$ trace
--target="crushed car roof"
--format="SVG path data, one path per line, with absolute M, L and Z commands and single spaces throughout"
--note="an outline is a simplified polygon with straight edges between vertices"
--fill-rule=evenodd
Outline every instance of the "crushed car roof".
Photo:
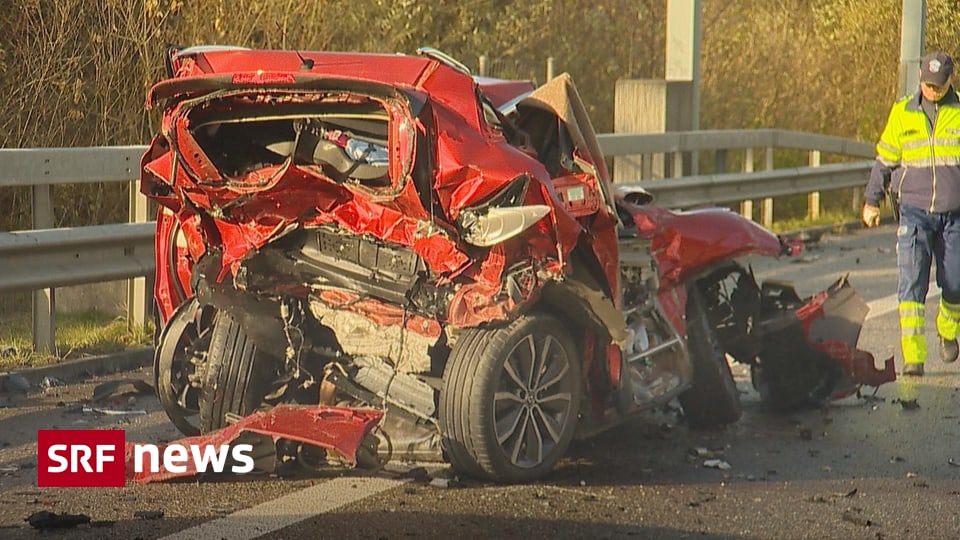
M 155 85 L 148 94 L 148 105 L 177 94 L 210 91 L 223 88 L 250 86 L 295 87 L 319 78 L 364 81 L 394 86 L 415 88 L 439 96 L 470 95 L 474 84 L 478 85 L 496 107 L 534 88 L 531 81 L 476 77 L 432 57 L 397 54 L 343 52 L 256 50 L 231 47 L 198 47 L 183 50 L 175 57 L 179 60 L 191 59 L 189 70 Z

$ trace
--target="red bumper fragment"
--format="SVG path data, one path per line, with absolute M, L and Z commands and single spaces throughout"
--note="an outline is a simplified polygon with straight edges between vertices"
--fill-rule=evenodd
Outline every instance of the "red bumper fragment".
M 178 444 L 188 448 L 192 445 L 220 447 L 234 442 L 242 433 L 253 433 L 271 438 L 274 442 L 281 439 L 313 445 L 335 452 L 352 465 L 356 465 L 356 453 L 362 442 L 384 415 L 378 410 L 308 405 L 279 405 L 268 411 L 256 412 L 227 427 L 207 434 L 179 439 L 166 445 Z M 140 484 L 193 476 L 200 474 L 192 460 L 185 461 L 183 472 L 169 472 L 158 466 L 158 472 L 151 472 L 147 463 L 142 472 L 135 472 L 134 443 L 128 443 L 126 449 L 127 477 Z M 164 447 L 159 451 L 162 457 Z
M 896 376 L 893 356 L 885 360 L 883 369 L 877 370 L 872 354 L 855 348 L 869 308 L 865 301 L 849 284 L 845 275 L 826 290 L 816 295 L 805 305 L 796 311 L 804 330 L 807 341 L 810 347 L 824 354 L 839 364 L 847 378 L 850 385 L 837 385 L 833 397 L 837 399 L 851 395 L 861 384 L 876 387 L 896 380 Z

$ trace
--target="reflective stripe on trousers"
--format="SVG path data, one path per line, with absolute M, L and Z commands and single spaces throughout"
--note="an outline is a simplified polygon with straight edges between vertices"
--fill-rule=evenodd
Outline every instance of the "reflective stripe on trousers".
M 938 334 L 947 340 L 956 340 L 958 331 L 958 323 L 960 323 L 960 304 L 949 303 L 941 298 L 939 306 L 939 310 L 936 323 Z
M 921 303 L 909 301 L 899 302 L 899 318 L 901 333 L 901 347 L 904 363 L 925 363 L 927 355 L 926 342 L 924 329 L 925 323 L 925 306 Z

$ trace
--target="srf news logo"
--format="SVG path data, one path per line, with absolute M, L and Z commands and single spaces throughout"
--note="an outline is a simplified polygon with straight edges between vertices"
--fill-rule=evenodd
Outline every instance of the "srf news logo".
M 127 455 L 124 430 L 38 430 L 38 487 L 124 487 L 128 465 L 132 465 L 132 473 L 155 472 L 183 473 L 190 469 L 200 473 L 210 470 L 223 473 L 232 457 L 231 473 L 250 473 L 254 468 L 254 462 L 251 456 L 252 444 L 224 445 L 170 444 L 160 449 L 155 444 L 132 444 L 131 455 Z

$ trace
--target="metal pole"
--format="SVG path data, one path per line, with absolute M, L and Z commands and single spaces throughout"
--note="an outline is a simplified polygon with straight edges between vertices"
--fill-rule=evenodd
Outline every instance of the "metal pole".
M 773 222 L 774 202 L 774 198 L 764 198 L 762 202 L 761 217 L 761 222 L 763 226 L 768 228 L 772 227 Z M 767 147 L 765 154 L 765 170 L 773 170 L 774 166 L 774 147 Z
M 484 54 L 479 56 L 478 65 L 478 72 L 479 76 L 487 76 L 488 72 L 488 56 Z
M 917 91 L 919 84 L 919 61 L 924 49 L 925 37 L 926 0 L 903 0 L 902 5 L 901 37 L 899 85 L 899 96 L 911 94 Z
M 149 318 L 148 309 L 146 277 L 138 277 L 128 280 L 127 288 L 127 322 L 128 330 L 132 331 L 136 328 L 143 328 Z M 147 219 L 147 199 L 139 190 L 136 180 L 129 183 L 129 223 L 145 223 Z
M 808 217 L 812 220 L 817 220 L 820 216 L 820 209 L 821 203 L 820 192 L 811 192 L 808 196 Z M 821 164 L 821 155 L 820 151 L 815 150 L 809 152 L 809 165 L 812 167 L 819 167 Z
M 752 173 L 754 170 L 754 166 L 753 162 L 754 158 L 754 148 L 745 148 L 745 154 L 743 166 L 743 173 Z M 746 200 L 741 202 L 741 215 L 748 219 L 753 220 L 753 200 Z
M 55 338 L 55 289 L 49 288 L 34 291 L 32 295 L 32 323 L 33 345 L 34 351 L 42 353 L 55 353 L 56 349 Z M 55 224 L 53 206 L 51 195 L 51 188 L 49 184 L 32 186 L 32 224 L 34 229 L 53 229 Z

